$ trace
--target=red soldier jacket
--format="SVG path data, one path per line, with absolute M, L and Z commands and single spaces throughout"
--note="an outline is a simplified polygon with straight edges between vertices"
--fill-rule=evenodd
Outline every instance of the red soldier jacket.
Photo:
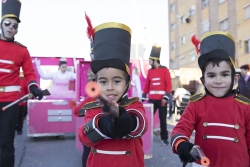
M 31 58 L 27 49 L 27 48 L 19 43 L 15 42 L 9 42 L 1 40 L 0 41 L 0 82 L 1 80 L 0 87 L 0 102 L 8 102 L 17 100 L 19 98 L 20 88 L 20 82 L 19 75 L 21 66 L 24 72 L 24 76 L 28 87 L 31 85 L 38 85 L 36 81 L 36 76 L 33 67 Z
M 154 69 L 150 69 L 148 72 L 144 89 L 143 93 L 146 94 L 148 94 L 148 98 L 154 100 L 159 100 L 163 99 L 163 98 L 167 100 L 169 99 L 169 95 L 171 91 L 172 87 L 171 79 L 169 71 L 167 67 L 161 66 L 161 67 Z M 144 97 L 141 99 L 145 100 Z
M 210 167 L 249 167 L 250 165 L 250 100 L 240 95 L 234 95 L 223 98 L 217 98 L 210 95 L 205 95 L 199 94 L 191 97 L 190 102 L 185 110 L 178 123 L 174 128 L 171 135 L 171 141 L 173 152 L 177 153 L 174 146 L 178 140 L 182 139 L 189 141 L 191 134 L 195 129 L 195 140 L 194 144 L 200 146 L 204 153 L 210 160 Z M 196 163 L 201 164 L 197 160 Z
M 83 125 L 78 129 L 79 135 L 79 139 L 85 146 L 91 147 L 91 151 L 88 157 L 87 166 L 90 167 L 127 167 L 131 166 L 136 167 L 144 167 L 144 160 L 143 143 L 141 137 L 147 130 L 147 119 L 145 114 L 145 110 L 142 103 L 137 98 L 133 98 L 129 99 L 125 95 L 126 100 L 122 100 L 119 106 L 124 108 L 130 114 L 136 117 L 137 121 L 137 125 L 135 129 L 127 135 L 120 139 L 113 139 L 106 136 L 102 133 L 98 124 L 98 120 L 104 115 L 102 112 L 101 107 L 99 102 L 93 101 L 89 98 L 89 101 L 85 104 L 83 108 L 86 109 L 85 117 Z M 100 138 L 96 140 L 98 134 Z
M 84 109 L 84 105 L 90 101 L 93 101 L 95 99 L 92 99 L 88 97 L 86 98 L 79 104 L 74 108 L 74 115 L 78 117 L 84 117 L 85 115 L 86 110 Z

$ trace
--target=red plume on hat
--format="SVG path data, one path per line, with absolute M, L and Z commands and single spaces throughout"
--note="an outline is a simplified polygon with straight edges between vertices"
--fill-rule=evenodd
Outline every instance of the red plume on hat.
M 196 35 L 193 35 L 191 39 L 192 43 L 195 45 L 197 54 L 200 52 L 200 39 L 199 41 L 196 37 Z
M 92 44 L 93 42 L 94 38 L 93 40 L 94 36 L 94 30 L 92 26 L 90 18 L 87 16 L 86 11 L 85 13 L 85 18 L 87 22 L 88 25 L 87 30 L 87 35 L 91 42 Z

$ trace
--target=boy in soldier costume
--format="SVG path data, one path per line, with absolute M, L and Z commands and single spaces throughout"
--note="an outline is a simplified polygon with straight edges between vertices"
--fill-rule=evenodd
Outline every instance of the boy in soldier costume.
M 89 167 L 118 167 L 126 167 L 130 166 L 137 167 L 144 167 L 144 156 L 141 136 L 147 131 L 147 119 L 145 115 L 145 110 L 138 98 L 128 98 L 127 93 L 130 83 L 130 72 L 129 68 L 130 56 L 131 34 L 131 29 L 127 26 L 125 24 L 113 22 L 109 22 L 100 25 L 94 28 L 93 41 L 93 47 L 94 59 L 91 63 L 91 68 L 96 77 L 96 81 L 101 90 L 100 96 L 106 100 L 109 104 L 105 104 L 101 99 L 102 104 L 94 99 L 88 98 L 89 100 L 83 107 L 86 111 L 83 125 L 79 129 L 79 140 L 85 145 L 91 147 L 91 151 L 88 158 L 87 165 Z
M 210 166 L 215 167 L 225 167 L 232 166 L 250 167 L 250 161 L 249 157 L 250 141 L 250 100 L 238 94 L 233 93 L 232 88 L 237 83 L 238 77 L 235 77 L 235 68 L 234 64 L 235 54 L 235 40 L 231 35 L 225 32 L 217 31 L 215 32 L 210 32 L 204 35 L 200 43 L 197 43 L 197 50 L 201 52 L 198 61 L 199 66 L 202 71 L 202 76 L 201 80 L 205 87 L 206 94 L 197 94 L 191 97 L 188 105 L 178 123 L 173 130 L 171 136 L 171 143 L 173 152 L 179 155 L 180 159 L 185 162 L 195 162 L 192 166 L 200 166 L 201 162 L 192 158 L 189 153 L 191 149 L 194 145 L 199 145 L 205 154 L 210 160 Z M 196 131 L 194 144 L 192 144 L 189 140 L 194 129 Z

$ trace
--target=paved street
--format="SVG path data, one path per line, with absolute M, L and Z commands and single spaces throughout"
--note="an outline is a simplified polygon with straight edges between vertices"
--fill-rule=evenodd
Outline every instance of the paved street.
M 74 134 L 65 136 L 65 139 L 61 139 L 57 137 L 41 137 L 37 138 L 27 137 L 27 129 L 26 122 L 25 120 L 24 133 L 21 135 L 16 135 L 15 141 L 16 155 L 16 163 L 15 167 L 81 167 L 81 152 L 76 148 L 75 143 L 75 138 Z M 181 167 L 182 165 L 177 155 L 173 154 L 169 146 L 164 146 L 166 145 L 161 144 L 159 135 L 155 135 L 153 139 L 153 158 L 145 160 L 145 167 Z M 168 131 L 171 132 L 173 125 L 168 124 Z

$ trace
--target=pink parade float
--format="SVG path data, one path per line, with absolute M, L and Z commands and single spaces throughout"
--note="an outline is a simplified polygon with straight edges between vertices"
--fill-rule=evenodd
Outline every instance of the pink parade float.
M 71 104 L 77 99 L 77 91 L 75 91 L 77 86 L 75 81 L 76 73 L 75 75 L 76 67 L 76 62 L 82 59 L 75 59 L 71 58 L 65 59 L 60 61 L 60 58 L 50 58 L 41 57 L 37 58 L 32 58 L 32 60 L 36 74 L 38 83 L 42 89 L 48 89 L 52 95 L 45 97 L 42 101 L 34 100 L 28 100 L 27 106 L 28 108 L 27 124 L 28 133 L 27 133 L 29 137 L 50 136 L 58 136 L 63 135 L 69 133 L 75 133 L 75 128 L 76 120 L 73 114 L 72 108 Z

